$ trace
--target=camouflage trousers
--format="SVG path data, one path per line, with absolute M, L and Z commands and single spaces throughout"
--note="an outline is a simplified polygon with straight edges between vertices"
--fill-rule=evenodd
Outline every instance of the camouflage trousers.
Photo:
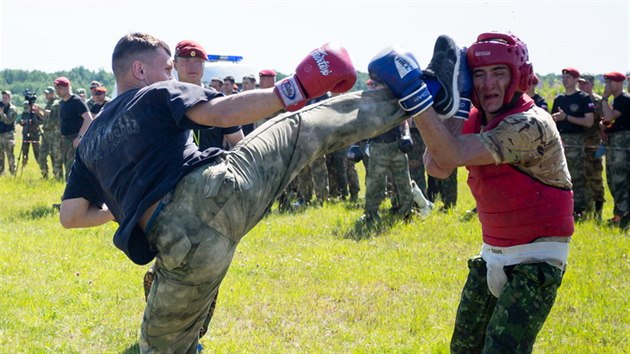
M 455 207 L 457 203 L 458 189 L 458 180 L 457 173 L 458 169 L 454 169 L 453 173 L 445 179 L 441 179 L 431 176 L 428 177 L 427 190 L 427 196 L 430 201 L 435 202 L 439 194 L 442 201 L 445 209 L 449 209 Z
M 608 140 L 608 144 L 606 152 L 606 165 L 607 183 L 612 195 L 614 202 L 614 215 L 623 216 L 630 211 L 630 131 L 621 131 L 615 133 L 609 134 Z
M 419 132 L 415 127 L 410 130 L 413 143 L 414 143 L 412 151 L 407 154 L 409 161 L 409 167 L 411 179 L 415 181 L 417 185 L 425 196 L 427 193 L 427 185 L 425 173 L 425 169 L 423 161 L 423 155 L 426 147 Z
M 593 211 L 597 212 L 598 207 L 601 207 L 605 201 L 605 193 L 603 177 L 603 170 L 604 170 L 602 158 L 597 158 L 595 155 L 600 143 L 599 132 L 595 134 L 589 134 L 584 136 L 585 154 L 585 163 L 586 171 L 585 175 L 586 179 L 585 181 L 586 189 L 585 187 L 587 209 L 589 212 Z
M 40 142 L 31 138 L 23 137 L 23 141 L 22 143 L 21 150 L 22 166 L 26 166 L 28 164 L 30 148 L 32 146 L 33 153 L 36 161 L 39 160 Z
M 466 283 L 462 292 L 451 343 L 451 353 L 531 353 L 536 337 L 543 325 L 554 303 L 558 289 L 562 282 L 563 272 L 558 268 L 547 263 L 535 263 L 521 264 L 504 267 L 508 280 L 498 299 L 491 294 L 487 284 L 486 262 L 478 255 L 468 261 L 469 273 Z
M 329 194 L 328 179 L 328 174 L 324 156 L 321 156 L 305 167 L 294 180 L 289 187 L 290 190 L 292 185 L 296 189 L 298 201 L 304 204 L 309 204 L 314 193 L 319 204 L 323 203 L 327 199 Z M 288 191 L 289 196 L 292 191 Z
M 574 210 L 577 212 L 583 212 L 587 210 L 586 189 L 586 173 L 585 154 L 583 138 L 583 134 L 576 133 L 578 134 L 562 134 L 561 136 L 564 146 L 567 165 L 573 186 Z
M 16 173 L 15 157 L 14 156 L 15 143 L 14 132 L 0 133 L 0 174 L 4 173 L 4 166 L 5 156 L 6 156 L 8 164 L 9 171 L 12 175 Z
M 61 143 L 61 158 L 63 166 L 65 170 L 64 177 L 67 180 L 72 164 L 73 164 L 76 152 L 76 149 L 73 144 L 74 137 L 70 137 L 62 136 Z
M 397 198 L 396 212 L 406 216 L 412 209 L 411 181 L 409 173 L 409 168 L 407 155 L 399 150 L 397 141 L 390 143 L 370 143 L 370 160 L 366 179 L 365 214 L 377 214 L 381 203 L 385 197 L 386 185 L 386 178 L 391 171 L 392 183 L 396 185 Z
M 325 156 L 321 156 L 313 161 L 309 166 L 313 183 L 315 196 L 320 203 L 328 199 L 329 195 L 329 188 L 328 173 L 326 165 Z
M 247 136 L 234 149 L 227 151 L 212 164 L 197 168 L 180 180 L 171 196 L 163 198 L 161 211 L 157 213 L 147 235 L 148 242 L 157 250 L 155 277 L 149 293 L 143 319 L 139 344 L 142 353 L 166 352 L 171 353 L 196 353 L 199 331 L 207 316 L 213 299 L 230 265 L 236 248 L 242 237 L 258 223 L 278 195 L 303 168 L 321 155 L 338 150 L 356 141 L 385 132 L 398 124 L 406 117 L 388 90 L 347 93 L 310 106 L 298 112 L 273 118 Z
M 63 172 L 61 150 L 61 143 L 62 137 L 59 132 L 51 131 L 44 131 L 42 137 L 38 162 L 44 178 L 48 177 L 49 170 L 48 163 L 48 157 L 50 156 L 52 164 L 52 168 L 53 174 L 56 179 L 63 179 Z

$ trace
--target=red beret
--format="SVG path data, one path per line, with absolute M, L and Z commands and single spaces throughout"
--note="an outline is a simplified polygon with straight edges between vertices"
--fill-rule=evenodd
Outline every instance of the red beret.
M 179 42 L 176 46 L 175 51 L 175 57 L 190 58 L 202 58 L 207 61 L 207 55 L 205 49 L 198 43 L 194 41 L 190 40 L 184 40 Z
M 604 74 L 604 79 L 609 79 L 613 81 L 619 82 L 623 82 L 626 78 L 626 77 L 627 76 L 620 72 L 610 72 Z
M 54 84 L 55 86 L 59 86 L 68 87 L 70 84 L 70 80 L 67 78 L 62 76 L 54 80 Z
M 276 76 L 276 72 L 274 70 L 270 69 L 264 69 L 259 72 L 259 77 L 274 77 Z
M 574 78 L 578 78 L 580 77 L 580 73 L 577 69 L 568 67 L 570 68 L 566 68 L 562 69 L 562 74 L 568 74 L 574 77 Z
M 100 92 L 105 93 L 107 92 L 107 88 L 102 86 L 100 86 L 95 88 L 95 92 Z

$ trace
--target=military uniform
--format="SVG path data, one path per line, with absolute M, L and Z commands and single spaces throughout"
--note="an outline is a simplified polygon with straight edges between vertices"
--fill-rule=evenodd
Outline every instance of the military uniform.
M 565 154 L 573 185 L 574 199 L 574 208 L 575 214 L 578 219 L 582 217 L 587 208 L 586 191 L 586 166 L 585 159 L 584 138 L 587 128 L 565 120 L 556 123 L 565 147 Z M 570 95 L 562 94 L 556 97 L 553 104 L 552 113 L 559 112 L 561 108 L 566 114 L 575 117 L 585 117 L 585 114 L 594 112 L 594 106 L 589 95 L 582 91 L 578 91 Z
M 426 147 L 418 130 L 414 122 L 410 128 L 410 133 L 414 144 L 411 152 L 407 153 L 409 164 L 409 168 L 411 179 L 415 181 L 416 184 L 425 196 L 427 193 L 427 185 L 423 160 L 423 155 Z
M 603 116 L 602 105 L 602 97 L 596 94 L 592 94 L 591 98 L 594 104 L 594 121 L 592 126 L 585 131 L 584 136 L 586 179 L 586 199 L 587 211 L 594 214 L 597 219 L 601 218 L 602 209 L 605 201 L 604 197 L 605 193 L 603 177 L 603 162 L 601 156 L 597 157 L 596 154 L 599 146 L 602 142 L 601 137 L 600 122 Z
M 62 136 L 60 131 L 59 110 L 60 105 L 59 100 L 54 99 L 47 102 L 45 109 L 47 113 L 43 121 L 42 130 L 42 139 L 40 149 L 40 154 L 38 162 L 44 178 L 47 178 L 49 170 L 48 165 L 48 156 L 51 157 L 53 176 L 57 179 L 63 179 L 62 154 L 61 148 L 62 140 Z
M 439 195 L 443 203 L 443 210 L 447 210 L 456 206 L 458 189 L 457 182 L 457 169 L 454 169 L 451 175 L 445 179 L 440 179 L 429 175 L 428 181 L 427 194 L 429 200 L 433 202 L 436 200 L 438 195 Z
M 32 146 L 35 159 L 38 161 L 39 159 L 40 135 L 41 135 L 40 126 L 42 122 L 41 118 L 28 108 L 28 102 L 25 102 L 25 109 L 22 114 L 19 122 L 22 127 L 22 145 L 21 149 L 22 159 L 22 166 L 26 166 L 28 162 L 29 151 L 29 147 Z
M 0 102 L 1 107 L 0 108 L 0 175 L 4 173 L 4 158 L 7 157 L 9 170 L 11 174 L 16 174 L 16 168 L 14 155 L 15 141 L 15 124 L 17 117 L 17 110 L 14 104 L 5 105 Z
M 309 165 L 310 170 L 313 184 L 314 191 L 318 204 L 321 205 L 328 199 L 329 195 L 329 188 L 328 173 L 326 165 L 326 161 L 324 156 L 320 156 Z
M 409 216 L 412 208 L 413 199 L 411 193 L 411 179 L 409 173 L 408 155 L 399 150 L 398 141 L 400 137 L 400 127 L 394 127 L 387 132 L 369 140 L 370 160 L 366 180 L 366 191 L 364 212 L 367 218 L 377 217 L 380 205 L 385 196 L 387 175 L 391 172 L 392 182 L 396 187 L 396 205 L 394 205 L 392 211 L 405 217 Z
M 615 98 L 612 104 L 612 109 L 622 114 L 605 130 L 608 136 L 608 144 L 606 152 L 606 166 L 607 182 L 614 200 L 614 215 L 624 217 L 623 223 L 625 224 L 630 211 L 630 103 L 630 94 L 624 92 Z

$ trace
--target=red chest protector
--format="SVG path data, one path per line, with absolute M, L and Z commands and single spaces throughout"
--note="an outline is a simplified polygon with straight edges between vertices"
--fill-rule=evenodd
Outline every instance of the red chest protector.
M 543 236 L 572 236 L 574 228 L 572 192 L 544 184 L 519 170 L 510 164 L 500 164 L 498 165 L 469 166 L 468 184 L 477 203 L 478 214 L 482 227 L 483 239 L 486 244 L 503 247 L 525 244 Z M 485 127 L 484 132 L 493 129 L 509 115 L 526 111 L 534 106 L 534 102 L 527 96 L 523 95 L 514 107 L 498 116 L 491 124 Z M 463 134 L 473 134 L 481 132 L 481 124 L 482 116 L 478 110 L 473 107 L 468 120 L 463 128 Z

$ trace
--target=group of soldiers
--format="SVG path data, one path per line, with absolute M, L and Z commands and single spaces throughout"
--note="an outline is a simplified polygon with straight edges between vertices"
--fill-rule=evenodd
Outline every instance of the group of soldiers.
M 47 179 L 50 175 L 49 162 L 49 156 L 52 164 L 52 177 L 62 181 L 66 177 L 73 159 L 73 152 L 64 153 L 63 136 L 61 130 L 61 107 L 64 101 L 58 97 L 56 87 L 48 86 L 43 90 L 46 103 L 42 106 L 36 103 L 37 97 L 29 91 L 26 92 L 21 114 L 18 113 L 18 107 L 12 102 L 13 96 L 12 92 L 8 90 L 2 91 L 2 103 L 0 103 L 0 175 L 4 174 L 6 157 L 9 173 L 16 176 L 28 164 L 30 151 L 32 146 L 34 156 L 39 166 L 43 178 Z M 88 108 L 91 116 L 96 115 L 111 99 L 105 95 L 107 90 L 99 81 L 92 81 L 90 85 L 91 97 L 86 100 L 84 89 L 77 89 L 74 94 L 81 99 Z M 16 128 L 19 124 L 22 129 L 22 137 L 20 151 L 16 159 L 14 153 Z

